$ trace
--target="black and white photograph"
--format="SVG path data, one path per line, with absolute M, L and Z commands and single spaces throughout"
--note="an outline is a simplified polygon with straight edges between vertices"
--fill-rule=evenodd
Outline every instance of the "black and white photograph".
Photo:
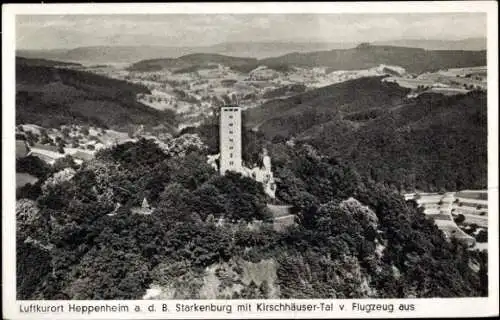
M 489 132 L 488 101 L 488 33 L 486 12 L 212 13 L 131 13 L 16 14 L 15 21 L 15 132 L 15 180 L 7 185 L 15 188 L 15 233 L 8 237 L 15 243 L 15 300 L 193 300 L 486 298 L 492 294 L 489 249 L 499 241 L 489 236 L 490 216 L 499 210 L 488 206 L 492 187 L 488 176 Z

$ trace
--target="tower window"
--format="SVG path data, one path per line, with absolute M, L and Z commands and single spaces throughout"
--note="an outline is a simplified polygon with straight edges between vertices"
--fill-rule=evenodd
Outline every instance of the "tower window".
M 234 139 L 233 138 L 229 138 L 229 142 L 234 142 Z
M 233 116 L 231 115 L 229 115 L 229 119 L 233 119 Z
M 229 123 L 229 126 L 233 126 L 233 123 Z
M 229 146 L 230 151 L 231 150 L 235 148 L 233 146 Z
M 229 164 L 230 165 L 232 166 L 233 164 L 234 166 L 234 162 L 232 161 L 230 161 Z
M 229 134 L 233 134 L 233 131 L 231 130 L 230 129 Z
M 229 154 L 230 158 L 233 158 L 233 153 L 231 153 Z

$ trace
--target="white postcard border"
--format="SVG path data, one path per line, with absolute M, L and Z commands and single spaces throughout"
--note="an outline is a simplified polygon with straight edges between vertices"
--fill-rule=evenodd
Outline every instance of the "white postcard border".
M 498 315 L 499 302 L 498 296 L 498 123 L 498 7 L 495 1 L 472 1 L 450 2 L 446 1 L 419 2 L 385 2 L 330 3 L 237 3 L 117 4 L 31 4 L 22 5 L 12 4 L 2 6 L 2 95 L 3 99 L 2 120 L 2 222 L 3 294 L 4 318 L 11 319 L 109 319 L 113 318 L 130 319 L 136 318 L 147 319 L 168 317 L 183 318 L 260 318 L 293 318 L 302 317 L 306 318 L 399 317 L 466 317 Z M 225 314 L 208 312 L 204 313 L 143 313 L 115 314 L 111 313 L 83 315 L 69 313 L 55 314 L 19 313 L 20 305 L 33 304 L 46 305 L 65 304 L 86 305 L 122 304 L 131 306 L 138 305 L 147 308 L 148 305 L 165 303 L 173 306 L 177 303 L 227 303 L 236 306 L 242 300 L 216 300 L 150 301 L 146 300 L 132 301 L 111 300 L 107 301 L 16 301 L 15 228 L 15 189 L 13 185 L 15 178 L 15 41 L 15 15 L 24 14 L 152 14 L 167 13 L 207 14 L 212 13 L 390 13 L 419 12 L 423 13 L 440 12 L 487 12 L 488 110 L 488 173 L 489 239 L 488 243 L 489 269 L 489 298 L 417 299 L 326 300 L 275 300 L 283 302 L 309 303 L 331 302 L 337 304 L 343 303 L 347 306 L 354 302 L 367 303 L 376 303 L 415 304 L 417 311 L 405 313 L 355 313 L 335 312 L 305 313 L 289 312 L 239 313 Z M 258 301 L 247 300 L 255 305 Z M 272 303 L 272 299 L 261 302 Z

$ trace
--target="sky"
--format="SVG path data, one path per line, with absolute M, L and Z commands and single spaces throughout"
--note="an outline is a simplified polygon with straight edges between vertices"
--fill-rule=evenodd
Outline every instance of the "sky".
M 16 49 L 57 49 L 104 45 L 127 46 L 206 46 L 226 42 L 263 42 L 274 41 L 297 42 L 363 42 L 408 39 L 458 40 L 466 38 L 486 37 L 486 15 L 482 13 L 416 13 L 412 14 L 190 14 L 92 15 L 16 15 Z

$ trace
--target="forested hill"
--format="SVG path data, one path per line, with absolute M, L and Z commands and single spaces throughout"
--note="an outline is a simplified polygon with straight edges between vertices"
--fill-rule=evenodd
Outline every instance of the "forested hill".
M 346 49 L 337 49 L 325 51 L 301 52 L 295 52 L 275 57 L 261 59 L 232 57 L 216 54 L 199 53 L 182 56 L 178 58 L 173 58 L 142 60 L 131 65 L 130 70 L 141 71 L 155 71 L 168 68 L 187 68 L 212 63 L 222 64 L 242 72 L 247 72 L 261 65 L 280 70 L 294 66 L 303 67 L 328 67 L 332 70 L 351 70 L 366 69 L 378 66 L 381 64 L 401 66 L 410 72 L 419 74 L 425 72 L 436 71 L 440 69 L 479 66 L 486 66 L 486 51 L 442 50 L 428 50 L 417 48 L 362 44 L 354 48 Z
M 330 155 L 351 163 L 363 174 L 369 175 L 376 181 L 383 181 L 402 191 L 424 190 L 431 191 L 449 191 L 467 189 L 483 189 L 487 187 L 487 112 L 486 93 L 472 92 L 465 95 L 448 97 L 434 94 L 425 94 L 391 110 L 374 109 L 347 115 L 342 119 L 338 118 L 310 129 L 299 134 L 297 141 L 309 143 Z
M 131 124 L 141 124 L 148 125 L 169 124 L 172 128 L 176 126 L 174 113 L 169 111 L 159 111 L 146 106 L 136 101 L 136 94 L 141 93 L 149 93 L 148 89 L 144 86 L 102 76 L 87 72 L 56 67 L 61 63 L 44 60 L 37 60 L 18 58 L 16 62 L 16 123 L 30 123 L 48 127 L 53 127 L 68 123 L 85 124 L 124 130 Z
M 235 57 L 217 54 L 196 53 L 198 54 L 191 54 L 182 56 L 178 58 L 157 59 L 145 60 L 132 64 L 128 69 L 132 71 L 153 71 L 170 68 L 169 69 L 175 68 L 180 69 L 189 68 L 195 66 L 205 66 L 209 64 L 222 64 L 228 66 L 236 66 L 250 64 L 254 65 L 257 59 L 251 58 L 247 58 Z
M 420 73 L 443 69 L 486 65 L 486 51 L 438 50 L 427 50 L 416 48 L 389 46 L 378 46 L 363 44 L 355 48 L 313 52 L 305 53 L 292 53 L 277 57 L 260 60 L 259 63 L 263 65 L 272 64 L 284 64 L 296 66 L 326 66 L 338 70 L 365 69 L 384 64 L 401 66 L 409 72 Z
M 342 164 L 310 147 L 290 146 L 280 142 L 272 146 L 275 175 L 279 180 L 277 196 L 296 207 L 297 225 L 278 233 L 266 224 L 270 217 L 262 185 L 249 178 L 232 173 L 221 176 L 205 162 L 207 154 L 204 147 L 186 146 L 182 154 L 166 153 L 152 141 L 140 140 L 100 151 L 94 160 L 79 166 L 69 161 L 60 161 L 50 169 L 40 159 L 38 165 L 31 163 L 26 169 L 38 168 L 40 178 L 35 187 L 25 187 L 17 194 L 17 299 L 66 299 L 141 299 L 151 287 L 159 288 L 164 298 L 172 299 L 339 298 L 414 298 L 487 296 L 488 280 L 487 253 L 468 250 L 457 242 L 448 242 L 442 232 L 417 208 L 407 205 L 399 194 L 360 176 L 352 167 Z M 152 207 L 150 214 L 141 214 L 136 211 L 145 197 Z M 254 220 L 264 221 L 262 225 L 247 225 Z M 223 218 L 226 222 L 218 225 L 217 218 Z
M 245 111 L 243 116 L 247 128 L 258 128 L 259 141 L 284 141 L 292 139 L 296 143 L 306 143 L 339 160 L 354 165 L 363 175 L 367 175 L 378 181 L 393 185 L 396 189 L 410 191 L 416 189 L 431 191 L 448 190 L 458 190 L 466 188 L 485 188 L 487 184 L 487 112 L 486 93 L 474 91 L 464 95 L 447 96 L 433 93 L 425 93 L 414 99 L 405 98 L 408 90 L 395 84 L 382 82 L 380 77 L 358 79 L 310 91 L 287 99 L 270 101 L 261 107 Z
M 21 66 L 19 65 L 28 66 L 42 66 L 49 67 L 62 66 L 60 67 L 69 66 L 81 66 L 81 64 L 77 63 L 58 61 L 54 60 L 40 59 L 33 58 L 33 59 L 21 57 L 16 57 L 16 66 Z
M 247 109 L 244 113 L 245 124 L 250 127 L 257 127 L 271 139 L 277 136 L 287 137 L 295 135 L 316 124 L 324 123 L 341 113 L 352 113 L 374 108 L 386 108 L 399 105 L 411 90 L 403 88 L 394 83 L 381 81 L 384 77 L 363 77 L 311 90 L 283 99 L 270 100 L 258 108 Z M 285 118 L 291 122 L 283 121 Z

